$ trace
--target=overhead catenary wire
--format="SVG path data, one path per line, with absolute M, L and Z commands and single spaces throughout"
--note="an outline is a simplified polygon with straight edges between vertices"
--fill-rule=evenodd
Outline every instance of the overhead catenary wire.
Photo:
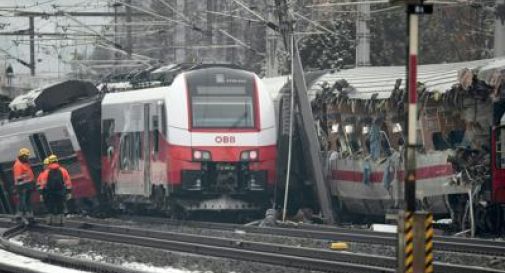
M 114 45 L 117 51 L 125 53 L 127 55 L 129 54 L 124 50 L 120 48 L 116 48 L 119 46 L 113 41 L 112 41 L 103 35 L 93 29 L 93 28 L 88 27 L 85 29 L 87 29 L 101 37 L 104 41 L 106 41 L 110 44 Z M 146 60 L 153 60 L 152 58 L 147 56 L 136 54 L 131 54 L 132 57 L 135 58 Z M 65 16 L 75 22 L 81 25 L 85 26 L 86 25 L 76 18 L 66 13 L 64 13 Z
M 133 9 L 135 9 L 141 12 L 144 12 L 153 16 L 179 24 L 182 24 L 190 28 L 195 31 L 201 32 L 205 35 L 210 35 L 200 27 L 192 23 L 190 18 L 189 18 L 184 15 L 183 20 L 175 20 L 166 16 L 160 14 L 153 11 L 146 10 L 146 9 L 124 3 L 124 1 L 119 0 L 118 2 L 126 6 L 130 6 Z M 256 53 L 256 54 L 263 55 L 259 52 L 253 48 L 243 41 L 221 28 L 211 26 L 211 28 L 218 32 L 219 32 L 236 42 L 238 44 Z

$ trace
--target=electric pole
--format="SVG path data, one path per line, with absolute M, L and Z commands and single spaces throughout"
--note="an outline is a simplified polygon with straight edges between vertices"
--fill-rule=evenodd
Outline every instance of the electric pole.
M 495 21 L 494 42 L 494 57 L 498 57 L 505 56 L 505 4 L 505 0 L 496 0 L 496 4 L 495 8 L 496 12 L 495 17 Z
M 266 61 L 265 71 L 266 77 L 273 77 L 278 75 L 279 67 L 279 62 L 277 56 L 277 51 L 279 36 L 277 32 L 269 26 L 267 24 L 266 29 L 266 54 L 265 63 Z M 267 3 L 267 19 L 270 23 L 274 21 L 274 6 Z
M 34 33 L 34 18 L 35 17 L 31 16 L 29 18 L 29 29 L 30 49 L 30 71 L 32 76 L 36 75 L 35 74 L 35 51 L 34 38 L 35 40 Z
M 132 28 L 131 24 L 132 20 L 131 11 L 131 0 L 126 0 L 125 10 L 126 16 L 126 51 L 129 59 L 131 58 L 132 52 Z
M 186 48 L 185 50 L 186 42 L 185 27 L 187 27 L 183 24 L 177 24 L 175 27 L 175 45 L 178 46 L 175 50 L 175 62 L 178 63 L 184 63 L 186 60 Z M 185 18 L 181 17 L 180 13 L 184 14 L 185 6 L 185 1 L 187 0 L 176 0 L 176 10 L 180 12 L 175 16 L 180 18 L 177 19 L 180 20 L 184 21 Z
M 357 8 L 358 10 L 358 14 L 356 24 L 357 47 L 356 48 L 356 66 L 370 66 L 370 30 L 368 24 L 370 17 L 370 3 L 368 2 L 358 4 Z

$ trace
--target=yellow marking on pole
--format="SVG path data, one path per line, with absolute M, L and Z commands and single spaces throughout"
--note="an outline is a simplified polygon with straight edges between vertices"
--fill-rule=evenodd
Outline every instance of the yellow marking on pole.
M 413 256 L 414 251 L 413 240 L 414 236 L 413 231 L 413 221 L 414 221 L 412 212 L 406 212 L 405 215 L 405 222 L 404 220 L 405 226 L 405 247 L 404 251 L 405 251 L 404 255 L 405 255 L 404 267 L 405 273 L 413 273 L 414 267 L 413 269 L 414 254 Z
M 425 268 L 424 272 L 427 273 L 432 273 L 434 272 L 433 265 L 433 238 L 434 234 L 433 227 L 433 215 L 430 213 L 428 213 L 425 220 Z

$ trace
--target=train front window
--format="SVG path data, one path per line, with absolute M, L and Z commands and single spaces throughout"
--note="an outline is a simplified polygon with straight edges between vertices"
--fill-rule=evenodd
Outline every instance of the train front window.
M 196 96 L 192 98 L 193 122 L 193 127 L 198 128 L 250 128 L 254 127 L 253 108 L 253 103 L 252 98 L 248 97 L 202 97 Z
M 255 127 L 254 86 L 254 78 L 250 73 L 233 71 L 225 68 L 216 68 L 203 71 L 196 70 L 189 73 L 187 77 L 190 98 L 192 123 L 192 128 L 201 128 L 205 129 L 214 128 L 221 129 L 226 128 L 249 129 Z

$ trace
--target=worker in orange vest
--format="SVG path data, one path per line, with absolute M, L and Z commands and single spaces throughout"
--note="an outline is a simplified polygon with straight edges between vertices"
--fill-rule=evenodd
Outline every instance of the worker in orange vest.
M 18 198 L 18 203 L 16 216 L 16 220 L 19 221 L 23 218 L 29 223 L 33 222 L 33 211 L 31 201 L 31 195 L 34 188 L 34 174 L 31 167 L 29 163 L 30 150 L 27 148 L 20 148 L 17 159 L 14 164 L 13 169 L 14 184 L 17 192 Z
M 48 224 L 53 225 L 63 225 L 63 214 L 65 206 L 65 201 L 71 198 L 72 183 L 68 171 L 63 167 L 58 164 L 58 159 L 56 155 L 49 155 L 48 160 L 49 166 L 41 173 L 37 182 L 38 189 L 42 196 L 47 210 L 49 214 L 48 220 Z
M 47 156 L 43 161 L 43 168 L 40 174 L 38 175 L 36 183 L 37 185 L 37 189 L 39 189 L 39 185 L 42 183 L 41 180 L 43 178 L 42 174 L 48 167 L 49 163 L 49 159 Z M 43 196 L 44 195 L 40 194 L 40 202 L 44 202 Z

